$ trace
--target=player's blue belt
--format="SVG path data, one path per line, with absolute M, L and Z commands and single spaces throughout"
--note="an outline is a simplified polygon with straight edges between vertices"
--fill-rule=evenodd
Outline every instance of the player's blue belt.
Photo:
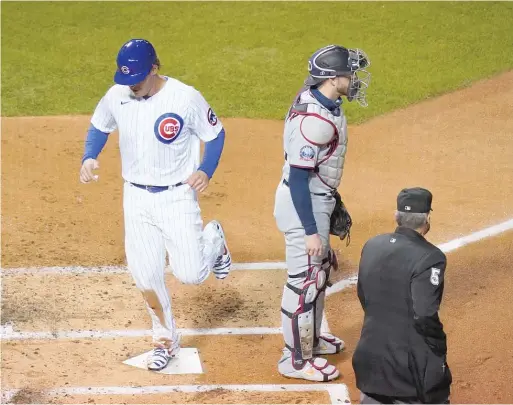
M 334 188 L 332 191 L 324 193 L 311 193 L 318 196 L 334 196 L 336 191 Z M 285 179 L 283 179 L 283 184 L 288 187 L 289 187 L 289 184 L 287 180 Z
M 173 188 L 178 187 L 185 184 L 186 183 L 180 182 L 171 186 L 152 186 L 142 185 L 130 182 L 133 186 L 143 189 L 144 189 L 151 193 L 158 193 Z

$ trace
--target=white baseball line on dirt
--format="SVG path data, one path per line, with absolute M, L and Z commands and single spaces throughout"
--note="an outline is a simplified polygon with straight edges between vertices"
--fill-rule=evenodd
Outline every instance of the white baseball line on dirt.
M 223 389 L 235 391 L 279 392 L 284 391 L 328 391 L 332 404 L 350 403 L 350 398 L 346 384 L 322 384 L 312 385 L 292 384 L 290 385 L 205 385 L 171 386 L 121 387 L 66 387 L 46 391 L 46 395 L 109 395 L 167 393 L 173 392 L 192 393 Z M 85 337 L 151 336 L 151 330 L 115 331 L 93 331 L 49 332 L 15 332 L 11 328 L 3 326 L 2 331 L 2 340 L 35 339 L 56 339 L 66 337 L 80 338 Z M 442 251 L 446 253 L 486 238 L 492 237 L 513 229 L 513 219 L 504 222 L 460 238 L 450 241 L 438 246 Z M 258 328 L 227 328 L 205 329 L 181 329 L 182 334 L 187 335 L 251 334 L 276 334 L 281 333 L 281 328 Z M 267 262 L 265 263 L 250 263 L 234 265 L 236 270 L 266 270 L 286 268 L 284 262 Z M 88 273 L 94 272 L 90 268 L 78 267 L 52 267 L 43 269 L 45 274 Z M 327 295 L 331 295 L 355 284 L 358 276 L 353 276 L 336 283 L 327 290 Z M 12 269 L 2 270 L 2 275 L 12 274 L 35 273 L 41 274 L 41 269 L 34 268 L 30 269 Z M 96 267 L 98 273 L 120 272 L 127 272 L 125 267 Z M 7 403 L 12 399 L 19 389 L 1 391 L 2 403 Z M 116 271 L 107 271 L 103 269 L 113 269 Z M 329 329 L 326 322 L 324 327 Z
M 263 384 L 261 385 L 186 385 L 152 386 L 140 386 L 136 387 L 128 386 L 100 387 L 65 387 L 42 391 L 42 393 L 52 397 L 67 395 L 137 395 L 152 394 L 175 393 L 192 393 L 205 392 L 220 389 L 239 392 L 317 392 L 327 391 L 329 393 L 331 404 L 339 404 L 350 403 L 350 399 L 348 390 L 346 384 L 286 384 L 282 385 L 270 384 Z M 13 389 L 11 390 L 2 391 L 2 403 L 9 403 L 20 389 Z
M 473 233 L 450 241 L 437 246 L 445 253 L 450 252 L 469 244 L 477 242 L 487 238 L 492 237 L 513 229 L 513 219 L 511 219 L 506 221 Z M 326 294 L 328 296 L 339 292 L 351 285 L 355 285 L 357 282 L 357 274 L 348 278 L 335 283 L 327 289 Z
M 57 275 L 98 273 L 103 274 L 119 274 L 128 273 L 128 270 L 126 266 L 98 266 L 94 267 L 72 266 L 66 266 L 62 267 L 39 267 L 17 268 L 1 269 L 1 276 L 24 275 L 28 274 L 43 275 L 53 274 Z M 286 262 L 251 262 L 249 263 L 233 263 L 231 270 L 239 271 L 244 270 L 281 270 L 286 269 Z M 170 267 L 166 267 L 166 273 L 171 273 Z
M 5 341 L 18 340 L 28 340 L 32 339 L 39 340 L 80 339 L 90 338 L 97 339 L 106 339 L 120 337 L 139 337 L 152 336 L 152 330 L 137 329 L 117 330 L 82 330 L 60 331 L 24 331 L 18 332 L 13 330 L 13 325 L 2 325 L 1 330 L 1 340 Z M 259 335 L 282 334 L 282 327 L 248 327 L 246 328 L 209 328 L 187 329 L 177 329 L 183 336 L 232 335 Z
M 473 233 L 463 237 L 448 242 L 438 246 L 443 252 L 447 253 L 469 244 L 491 237 L 496 236 L 509 230 L 513 229 L 513 218 L 506 221 L 498 224 Z
M 357 284 L 358 276 L 356 275 L 349 277 L 345 279 L 343 279 L 335 283 L 330 287 L 327 288 L 326 292 L 326 296 L 329 296 L 336 293 L 340 292 L 344 289 Z
M 4 325 L 1 329 L 1 340 L 19 340 L 38 339 L 49 340 L 73 338 L 101 338 L 124 337 L 136 337 L 151 336 L 151 330 L 113 330 L 109 331 L 91 330 L 60 331 L 50 332 L 15 332 L 12 325 Z M 184 329 L 180 330 L 184 336 L 215 335 L 253 335 L 282 334 L 281 327 L 249 327 L 247 328 L 222 328 Z M 513 229 L 513 219 L 504 222 L 440 245 L 439 248 L 446 253 L 457 249 L 468 244 L 476 242 L 486 238 L 498 235 L 507 231 Z M 95 268 L 100 273 L 110 272 L 103 269 L 114 269 L 118 272 L 127 272 L 126 267 L 107 266 L 94 268 L 76 267 L 48 267 L 44 274 L 93 273 Z M 265 270 L 275 269 L 286 264 L 282 262 L 266 262 L 262 263 L 245 263 L 237 265 L 239 270 Z M 334 284 L 326 290 L 327 296 L 337 293 L 357 283 L 357 276 L 353 275 Z M 36 273 L 41 275 L 41 269 L 35 268 L 7 269 L 2 271 L 9 274 Z M 325 317 L 323 317 L 323 331 L 329 332 L 329 327 Z
M 93 267 L 71 266 L 63 267 L 40 267 L 18 268 L 1 269 L 1 276 L 32 274 L 44 275 L 51 274 L 76 274 L 99 273 L 113 274 L 128 273 L 127 266 L 105 266 Z M 476 242 L 486 238 L 496 236 L 509 230 L 513 229 L 513 218 L 501 223 L 453 240 L 438 246 L 445 253 L 455 250 L 468 244 Z M 243 270 L 281 270 L 286 269 L 286 262 L 250 262 L 248 263 L 233 263 L 232 270 L 238 271 Z M 354 283 L 354 276 L 340 281 L 336 285 L 345 285 Z M 332 294 L 341 290 L 334 285 L 327 294 Z M 170 272 L 169 266 L 165 272 Z

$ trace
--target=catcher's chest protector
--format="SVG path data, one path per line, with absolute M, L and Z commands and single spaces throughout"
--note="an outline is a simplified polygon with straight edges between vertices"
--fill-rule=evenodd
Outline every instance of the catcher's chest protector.
M 339 116 L 334 115 L 312 96 L 309 89 L 301 93 L 290 110 L 285 123 L 284 140 L 285 153 L 289 154 L 289 150 L 294 150 L 293 142 L 308 143 L 316 153 L 314 170 L 315 174 L 310 181 L 311 191 L 324 191 L 328 188 L 335 189 L 339 186 L 342 176 L 348 140 L 347 133 L 347 121 L 342 109 Z

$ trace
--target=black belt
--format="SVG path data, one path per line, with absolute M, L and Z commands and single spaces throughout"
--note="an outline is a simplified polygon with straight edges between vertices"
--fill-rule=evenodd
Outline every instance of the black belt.
M 130 182 L 133 186 L 149 191 L 151 193 L 157 193 L 168 190 L 169 189 L 180 186 L 185 184 L 186 183 L 180 182 L 171 186 L 152 186 L 142 185 Z
M 310 193 L 319 196 L 334 196 L 336 190 L 334 188 L 331 192 L 323 193 Z M 289 187 L 289 184 L 287 180 L 285 179 L 283 179 L 283 184 L 288 187 Z

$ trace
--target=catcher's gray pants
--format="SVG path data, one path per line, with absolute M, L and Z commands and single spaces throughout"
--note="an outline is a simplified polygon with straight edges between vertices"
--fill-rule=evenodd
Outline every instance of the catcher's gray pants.
M 305 236 L 305 231 L 293 204 L 289 188 L 280 181 L 275 196 L 274 216 L 279 230 L 284 234 L 286 246 L 286 260 L 288 272 L 288 279 L 283 291 L 282 306 L 282 323 L 285 345 L 293 354 L 294 365 L 301 369 L 304 360 L 312 358 L 312 349 L 316 345 L 321 329 L 322 314 L 324 309 L 325 293 L 326 284 L 328 280 L 331 266 L 329 236 L 331 215 L 335 206 L 335 200 L 331 195 L 325 196 L 311 195 L 314 217 L 324 248 L 324 256 L 310 256 L 306 253 Z

